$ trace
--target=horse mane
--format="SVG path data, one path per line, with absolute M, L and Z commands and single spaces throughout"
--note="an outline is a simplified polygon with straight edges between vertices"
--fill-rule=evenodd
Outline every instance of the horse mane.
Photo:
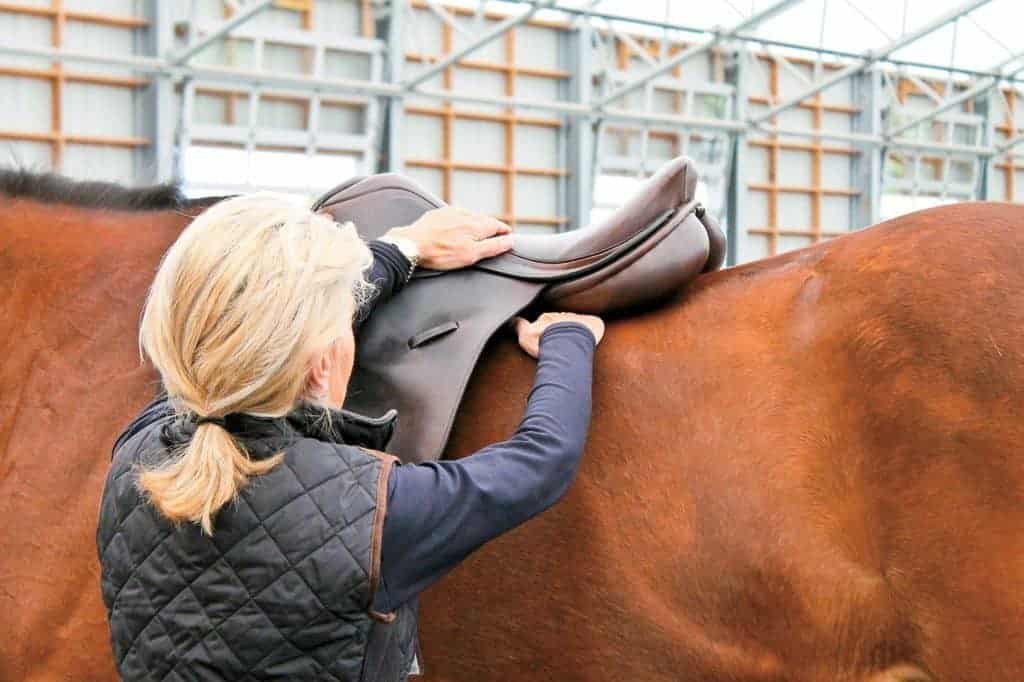
M 51 172 L 38 172 L 21 169 L 0 169 L 0 195 L 15 199 L 28 199 L 44 203 L 57 203 L 86 208 L 141 211 L 178 210 L 197 207 L 206 207 L 221 197 L 190 200 L 186 197 L 177 183 L 167 183 L 141 187 L 128 187 L 109 182 L 77 180 Z

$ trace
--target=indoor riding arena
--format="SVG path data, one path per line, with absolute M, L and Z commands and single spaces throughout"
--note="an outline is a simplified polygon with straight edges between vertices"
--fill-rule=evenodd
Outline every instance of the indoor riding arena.
M 0 682 L 202 681 L 467 682 L 1024 682 L 1024 2 L 1004 0 L 0 0 L 0 537 Z

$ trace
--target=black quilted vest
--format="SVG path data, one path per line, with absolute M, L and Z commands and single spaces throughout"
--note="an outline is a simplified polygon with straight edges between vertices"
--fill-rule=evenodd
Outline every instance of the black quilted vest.
M 256 459 L 284 450 L 284 460 L 267 474 L 251 480 L 236 499 L 216 514 L 213 538 L 204 535 L 196 524 L 172 525 L 144 500 L 136 488 L 136 467 L 165 461 L 173 445 L 186 442 L 196 428 L 193 422 L 170 412 L 117 445 L 102 497 L 97 535 L 103 600 L 107 608 L 116 665 L 124 680 L 319 680 L 392 682 L 405 679 L 413 663 L 416 644 L 416 608 L 411 603 L 393 614 L 372 614 L 369 608 L 379 575 L 380 541 L 391 460 L 351 444 L 353 431 L 372 447 L 383 447 L 390 424 L 340 422 L 343 413 L 332 411 L 335 427 L 327 426 L 322 412 L 304 405 L 283 419 L 265 419 L 231 414 L 226 425 Z

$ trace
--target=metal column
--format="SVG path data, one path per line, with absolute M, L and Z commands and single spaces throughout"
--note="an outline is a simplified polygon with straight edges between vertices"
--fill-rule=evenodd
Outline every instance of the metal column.
M 726 203 L 727 214 L 726 219 L 727 244 L 726 265 L 738 264 L 741 251 L 740 244 L 746 241 L 748 222 L 746 207 L 746 191 L 748 180 L 745 172 L 747 167 L 746 157 L 748 142 L 746 130 L 732 133 L 732 146 Z M 733 61 L 726 75 L 727 80 L 731 80 L 735 87 L 733 116 L 738 122 L 747 120 L 748 96 L 748 71 L 751 59 L 746 44 L 739 44 L 733 55 Z
M 177 113 L 175 109 L 173 85 L 171 79 L 154 76 L 146 87 L 136 93 L 135 122 L 137 134 L 150 140 L 150 145 L 136 149 L 135 174 L 137 183 L 148 184 L 177 180 L 174 161 L 174 141 Z M 173 11 L 170 3 L 151 0 L 143 3 L 148 30 L 136 37 L 136 53 L 157 57 L 168 53 L 173 45 Z
M 981 144 L 993 147 L 996 141 L 995 116 L 997 100 L 1000 96 L 997 89 L 993 88 L 986 91 L 984 96 L 976 101 L 976 111 L 984 116 L 984 121 Z M 976 190 L 976 195 L 979 200 L 990 200 L 993 194 L 992 189 L 996 172 L 994 156 L 990 155 L 978 158 L 979 170 L 978 186 Z
M 566 191 L 566 208 L 570 226 L 584 226 L 589 224 L 592 205 L 594 166 L 596 162 L 594 143 L 594 122 L 584 117 L 568 118 L 566 127 L 567 145 L 567 167 L 569 175 Z M 589 21 L 580 21 L 571 33 L 564 49 L 567 58 L 566 63 L 572 65 L 573 77 L 570 83 L 569 100 L 583 104 L 590 103 L 592 96 L 592 73 L 591 66 L 593 31 Z
M 882 181 L 882 158 L 883 150 L 874 144 L 856 141 L 851 144 L 860 152 L 851 158 L 851 177 L 861 192 L 858 198 L 851 202 L 850 228 L 857 229 L 878 223 Z M 881 134 L 882 76 L 878 69 L 872 68 L 860 73 L 852 80 L 853 90 L 853 101 L 860 103 L 860 113 L 856 115 L 853 124 L 856 133 L 873 137 Z
M 387 38 L 386 62 L 384 72 L 384 82 L 398 85 L 402 81 L 405 56 L 405 23 L 407 19 L 408 0 L 391 0 L 390 9 L 385 20 L 378 22 L 377 31 L 378 35 L 386 34 Z M 405 102 L 402 96 L 386 98 L 386 123 L 382 148 L 382 154 L 378 166 L 382 172 L 402 173 L 404 169 L 402 148 L 403 138 L 403 123 Z M 387 23 L 382 28 L 381 23 Z

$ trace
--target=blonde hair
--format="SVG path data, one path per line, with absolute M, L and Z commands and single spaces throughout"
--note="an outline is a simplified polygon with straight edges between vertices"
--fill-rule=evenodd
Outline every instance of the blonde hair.
M 267 192 L 226 199 L 210 207 L 188 226 L 164 256 L 150 289 L 140 327 L 140 350 L 157 368 L 172 403 L 178 411 L 213 417 L 240 412 L 266 417 L 280 417 L 291 411 L 302 395 L 312 354 L 341 336 L 360 301 L 371 291 L 363 276 L 373 257 L 351 224 L 340 225 L 295 203 L 289 198 Z M 214 514 L 236 496 L 251 476 L 266 473 L 282 460 L 282 453 L 257 461 L 220 424 L 199 424 L 192 438 L 163 465 L 140 471 L 138 485 L 162 514 L 174 522 L 193 521 L 212 536 Z

